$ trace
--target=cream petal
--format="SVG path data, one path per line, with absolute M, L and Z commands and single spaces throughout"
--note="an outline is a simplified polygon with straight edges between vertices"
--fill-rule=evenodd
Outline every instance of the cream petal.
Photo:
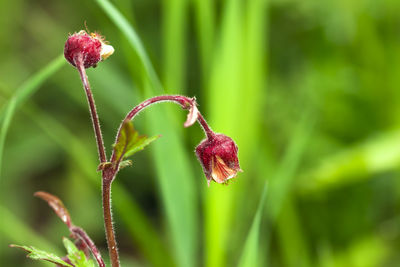
M 222 183 L 226 182 L 226 180 L 230 179 L 236 176 L 237 172 L 237 171 L 233 169 L 228 167 L 225 163 L 219 156 L 215 156 L 212 161 L 212 173 L 211 175 L 214 180 L 218 183 Z
M 106 59 L 114 53 L 114 49 L 113 46 L 109 45 L 106 44 L 102 42 L 101 50 L 100 54 L 103 61 L 104 60 Z
M 199 113 L 198 109 L 196 105 L 192 105 L 189 110 L 189 113 L 188 113 L 186 122 L 184 123 L 184 127 L 188 127 L 194 124 L 196 121 L 198 117 L 198 113 Z

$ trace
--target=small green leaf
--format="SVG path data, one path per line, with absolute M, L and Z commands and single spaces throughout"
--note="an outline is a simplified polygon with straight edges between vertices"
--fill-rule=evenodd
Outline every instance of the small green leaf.
M 73 254 L 68 254 L 68 257 L 73 265 L 76 267 L 94 267 L 96 266 L 93 260 L 89 259 L 87 259 L 83 251 L 78 251 L 77 253 Z
M 67 252 L 68 255 L 75 254 L 79 252 L 79 251 L 73 242 L 69 240 L 70 239 L 64 237 L 63 240 L 64 247 L 66 248 Z
M 78 249 L 72 241 L 71 241 L 67 238 L 63 238 L 63 243 L 68 253 L 68 257 L 72 264 L 76 267 L 95 267 L 95 264 L 93 260 L 89 259 L 86 258 L 86 256 L 83 251 L 79 250 Z
M 130 166 L 132 166 L 132 161 L 130 160 L 123 160 L 125 161 L 121 161 L 120 165 L 120 169 Z
M 116 144 L 114 144 L 114 150 L 116 162 L 118 162 L 125 158 L 131 156 L 139 151 L 143 150 L 145 147 L 155 140 L 160 137 L 159 135 L 148 137 L 144 135 L 139 135 L 139 133 L 134 129 L 133 124 L 129 121 L 124 122 L 119 136 Z
M 42 260 L 50 262 L 65 267 L 74 267 L 64 261 L 59 257 L 53 254 L 43 251 L 37 249 L 31 246 L 10 245 L 10 247 L 14 247 L 19 248 L 28 252 L 27 258 L 28 257 L 34 260 Z

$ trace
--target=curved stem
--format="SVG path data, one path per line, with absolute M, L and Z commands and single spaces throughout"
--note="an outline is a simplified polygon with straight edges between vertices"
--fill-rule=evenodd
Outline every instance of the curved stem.
M 135 107 L 127 114 L 125 118 L 122 122 L 119 128 L 116 138 L 116 143 L 121 133 L 122 125 L 123 127 L 124 122 L 135 119 L 133 118 L 144 109 L 150 105 L 162 102 L 173 102 L 179 104 L 184 109 L 189 109 L 190 111 L 194 110 L 197 114 L 192 114 L 192 116 L 195 116 L 197 120 L 202 127 L 204 131 L 208 138 L 212 138 L 215 134 L 208 125 L 201 114 L 197 109 L 197 104 L 195 98 L 191 98 L 179 95 L 161 95 L 163 96 L 158 96 L 150 98 L 144 101 Z M 110 161 L 113 162 L 116 160 L 114 150 L 113 152 Z
M 75 58 L 75 65 L 76 65 L 86 93 L 87 99 L 89 106 L 92 122 L 95 134 L 97 145 L 100 163 L 102 163 L 106 162 L 106 155 L 99 121 L 97 113 L 96 108 L 95 102 L 91 91 L 89 82 L 86 73 L 83 62 L 81 58 Z
M 211 129 L 199 111 L 198 114 L 197 120 L 203 129 L 207 136 L 207 138 L 212 139 L 215 135 L 215 134 Z
M 186 97 L 185 96 L 175 95 L 160 95 L 162 96 L 158 96 L 150 98 L 144 101 L 135 107 L 126 115 L 125 120 L 131 120 L 141 111 L 148 106 L 156 103 L 169 101 L 170 102 L 174 102 L 179 104 L 185 109 L 189 109 L 191 106 L 196 105 L 195 99 Z
M 111 184 L 114 177 L 116 173 L 112 173 L 111 177 L 105 177 L 106 174 L 110 169 L 103 171 L 102 188 L 103 210 L 104 220 L 106 232 L 107 243 L 112 266 L 113 267 L 118 267 L 120 266 L 119 262 L 119 258 L 117 245 L 114 231 L 113 227 L 113 223 L 111 209 Z

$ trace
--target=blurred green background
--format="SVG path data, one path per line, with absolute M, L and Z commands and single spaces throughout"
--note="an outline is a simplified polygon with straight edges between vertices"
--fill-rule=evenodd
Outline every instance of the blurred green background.
M 70 211 L 73 221 L 86 230 L 107 258 L 101 210 L 100 174 L 96 172 L 97 163 L 96 148 L 85 98 L 77 72 L 61 56 L 67 35 L 83 29 L 85 21 L 90 30 L 101 32 L 115 48 L 115 55 L 87 72 L 96 100 L 108 153 L 121 118 L 136 104 L 150 96 L 167 93 L 196 96 L 202 112 L 214 130 L 231 136 L 238 144 L 242 172 L 228 187 L 213 183 L 207 189 L 205 177 L 193 151 L 204 135 L 197 124 L 186 130 L 182 127 L 186 114 L 179 107 L 166 104 L 154 106 L 136 119 L 135 126 L 143 135 L 162 134 L 161 138 L 133 158 L 133 166 L 122 170 L 113 185 L 113 212 L 123 266 L 202 266 L 213 267 L 236 266 L 301 266 L 344 267 L 400 266 L 400 66 L 400 2 L 396 0 L 264 0 L 163 0 L 93 0 L 45 1 L 0 1 L 0 155 L 0 266 L 41 266 L 45 264 L 26 259 L 23 252 L 6 247 L 11 243 L 31 245 L 63 256 L 61 237 L 69 234 L 67 229 L 44 202 L 32 196 L 35 191 L 43 190 L 59 196 Z

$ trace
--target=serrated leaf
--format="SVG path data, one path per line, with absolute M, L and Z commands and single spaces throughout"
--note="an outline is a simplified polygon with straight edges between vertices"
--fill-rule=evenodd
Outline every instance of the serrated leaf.
M 74 267 L 64 261 L 59 257 L 51 253 L 46 252 L 35 248 L 31 246 L 9 245 L 11 246 L 9 247 L 21 248 L 19 249 L 25 250 L 29 254 L 26 256 L 34 260 L 42 260 L 50 262 L 65 267 Z
M 79 250 L 73 242 L 67 238 L 63 238 L 63 243 L 68 253 L 67 257 L 75 267 L 95 267 L 95 262 L 91 259 L 87 259 L 85 253 L 81 250 Z
M 126 152 L 124 156 L 125 158 L 131 156 L 136 153 L 142 150 L 148 145 L 160 137 L 160 135 L 156 135 L 151 137 L 143 136 L 139 136 L 140 140 L 136 143 Z
M 128 157 L 142 150 L 148 145 L 159 137 L 159 135 L 148 137 L 144 135 L 139 135 L 139 133 L 134 129 L 133 124 L 129 121 L 124 122 L 122 127 L 116 144 L 114 144 L 114 152 L 116 161 L 119 162 L 123 159 Z

